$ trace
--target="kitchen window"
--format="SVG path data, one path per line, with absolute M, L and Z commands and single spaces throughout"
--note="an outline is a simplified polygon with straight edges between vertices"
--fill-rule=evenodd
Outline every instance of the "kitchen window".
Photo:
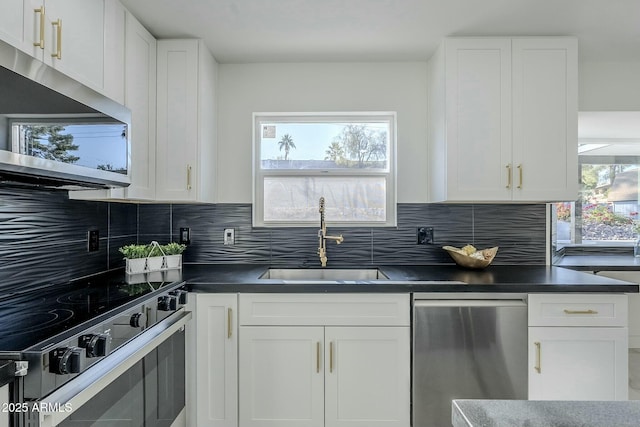
M 590 143 L 579 145 L 579 171 L 581 186 L 579 197 L 576 201 L 555 203 L 552 210 L 553 224 L 553 240 L 555 252 L 590 247 L 590 251 L 602 251 L 606 248 L 619 247 L 630 247 L 640 232 L 639 178 L 640 174 L 640 143 Z
M 367 112 L 359 113 L 254 113 L 254 199 L 253 220 L 254 226 L 314 226 L 319 224 L 319 198 L 325 197 L 327 223 L 334 225 L 367 226 L 396 226 L 395 141 L 396 113 Z

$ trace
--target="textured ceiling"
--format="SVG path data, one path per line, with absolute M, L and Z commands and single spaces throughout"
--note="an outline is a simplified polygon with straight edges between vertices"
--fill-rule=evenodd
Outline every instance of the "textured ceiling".
M 157 38 L 190 37 L 202 38 L 220 63 L 328 61 L 384 61 L 425 60 L 429 58 L 440 40 L 446 36 L 481 35 L 571 35 L 579 37 L 581 61 L 640 61 L 640 0 L 120 0 Z

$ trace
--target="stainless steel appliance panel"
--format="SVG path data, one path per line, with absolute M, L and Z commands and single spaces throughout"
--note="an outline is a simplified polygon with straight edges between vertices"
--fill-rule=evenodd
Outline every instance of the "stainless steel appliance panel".
M 527 306 L 523 300 L 416 300 L 414 304 L 413 327 L 413 388 L 412 407 L 413 427 L 439 427 L 451 425 L 451 400 L 456 399 L 527 399 Z

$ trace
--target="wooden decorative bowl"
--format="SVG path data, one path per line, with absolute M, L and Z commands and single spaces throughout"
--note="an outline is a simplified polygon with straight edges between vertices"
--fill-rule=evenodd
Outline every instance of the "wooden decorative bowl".
M 447 251 L 457 265 L 467 268 L 474 269 L 482 269 L 490 265 L 498 251 L 498 247 L 494 247 L 476 251 L 475 253 L 479 253 L 483 256 L 481 259 L 479 255 L 473 256 L 467 254 L 464 250 L 450 246 L 444 246 L 443 249 Z

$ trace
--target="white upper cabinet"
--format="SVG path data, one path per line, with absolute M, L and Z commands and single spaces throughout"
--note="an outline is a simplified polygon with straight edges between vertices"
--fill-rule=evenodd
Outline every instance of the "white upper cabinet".
M 36 55 L 38 48 L 34 46 L 34 40 L 30 27 L 33 27 L 33 21 L 38 19 L 38 12 L 31 11 L 30 0 L 3 0 L 0 4 L 0 39 L 32 55 Z
M 118 0 L 9 0 L 2 2 L 0 17 L 0 36 L 3 40 L 95 90 L 108 95 L 116 94 L 116 101 L 123 91 L 113 87 L 117 82 L 105 80 L 105 45 L 108 50 L 110 67 L 123 67 L 122 45 L 116 47 L 123 37 L 114 33 L 118 28 L 113 26 L 120 6 Z M 114 52 L 119 47 L 120 53 Z
M 217 63 L 201 40 L 177 39 L 175 40 L 159 40 L 157 46 L 157 147 L 156 170 L 156 200 L 161 201 L 192 202 L 213 202 L 215 193 L 216 104 L 215 99 L 215 89 L 217 74 Z
M 104 87 L 104 69 L 105 5 L 108 0 L 48 0 L 43 3 L 46 11 L 45 30 L 44 34 L 45 42 L 43 61 L 51 65 L 58 70 L 96 90 L 101 91 Z
M 531 201 L 575 200 L 577 193 L 577 40 L 569 37 L 530 38 L 449 38 L 444 41 L 430 62 L 429 89 L 429 152 L 430 200 L 435 201 Z
M 44 0 L 5 0 L 0 3 L 0 38 L 6 42 L 38 59 L 43 60 L 45 51 L 50 54 L 51 50 L 49 37 L 51 32 L 47 29 L 51 26 L 50 21 L 47 21 L 46 11 Z
M 512 40 L 512 89 L 513 109 L 512 122 L 514 181 L 513 200 L 575 200 L 578 195 L 578 152 L 577 147 L 578 75 L 577 42 L 576 38 L 523 38 Z
M 127 31 L 127 21 L 129 13 L 118 0 L 106 0 L 105 4 L 104 43 L 104 77 L 102 93 L 113 100 L 121 104 L 125 104 L 125 73 L 126 69 L 125 64 L 125 55 Z
M 150 200 L 155 200 L 156 167 L 156 40 L 137 20 L 132 14 L 126 13 L 126 65 L 125 80 L 126 84 L 125 99 L 125 105 L 132 111 L 132 120 L 130 132 L 131 142 L 131 185 L 125 189 L 125 199 Z

